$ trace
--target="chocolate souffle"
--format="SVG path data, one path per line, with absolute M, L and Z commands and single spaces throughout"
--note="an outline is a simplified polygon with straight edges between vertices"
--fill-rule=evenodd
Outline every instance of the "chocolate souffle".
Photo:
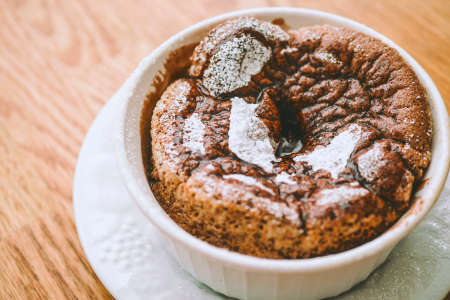
M 185 72 L 178 75 L 164 91 L 146 120 L 149 125 L 142 132 L 144 142 L 149 141 L 143 154 L 153 192 L 168 215 L 186 231 L 211 244 L 249 255 L 268 258 L 307 258 L 344 251 L 373 239 L 388 229 L 409 208 L 412 196 L 430 162 L 432 134 L 431 116 L 426 94 L 417 77 L 396 51 L 375 38 L 349 29 L 327 25 L 304 27 L 293 30 L 284 30 L 280 20 L 271 23 L 247 17 L 227 21 L 215 27 L 193 50 Z

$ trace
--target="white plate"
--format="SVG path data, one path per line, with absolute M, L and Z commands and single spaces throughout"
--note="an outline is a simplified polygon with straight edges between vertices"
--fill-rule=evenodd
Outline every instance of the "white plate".
M 73 198 L 76 224 L 81 243 L 88 259 L 99 278 L 116 299 L 226 299 L 194 279 L 180 267 L 161 236 L 142 214 L 134 203 L 121 179 L 116 163 L 113 139 L 113 130 L 117 117 L 117 112 L 120 107 L 119 98 L 113 97 L 100 113 L 90 129 L 81 148 L 75 173 Z M 367 279 L 337 299 L 442 299 L 450 289 L 450 180 L 448 180 L 439 200 L 425 220 L 406 238 L 399 243 L 382 266 Z

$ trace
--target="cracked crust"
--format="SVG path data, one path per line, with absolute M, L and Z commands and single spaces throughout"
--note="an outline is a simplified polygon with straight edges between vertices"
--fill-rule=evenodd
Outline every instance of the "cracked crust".
M 151 122 L 152 150 L 153 176 L 156 181 L 151 187 L 166 212 L 186 231 L 214 245 L 254 256 L 273 258 L 304 258 L 340 252 L 367 242 L 387 230 L 409 207 L 414 185 L 418 184 L 430 162 L 431 138 L 431 118 L 425 92 L 415 74 L 395 50 L 364 34 L 347 29 L 325 25 L 300 28 L 289 32 L 289 38 L 276 40 L 273 36 L 283 37 L 281 28 L 271 25 L 271 35 L 268 39 L 255 30 L 254 26 L 266 26 L 263 22 L 245 17 L 246 25 L 239 25 L 243 19 L 232 20 L 215 28 L 194 51 L 189 79 L 179 79 L 170 85 L 156 105 Z M 244 31 L 263 41 L 271 50 L 271 57 L 258 74 L 253 75 L 247 86 L 228 93 L 212 96 L 202 84 L 202 77 L 210 57 L 223 41 L 239 35 Z M 240 96 L 248 103 L 258 103 L 256 114 L 269 130 L 271 138 L 275 141 L 301 139 L 303 147 L 300 151 L 278 157 L 271 172 L 239 159 L 228 147 L 228 133 L 233 96 Z M 330 148 L 339 136 L 344 136 L 350 132 L 358 132 L 355 143 L 343 165 L 335 174 L 319 166 L 328 165 L 320 158 L 304 159 L 316 150 Z M 187 120 L 195 114 L 202 126 L 202 151 L 194 151 L 187 146 L 185 131 Z

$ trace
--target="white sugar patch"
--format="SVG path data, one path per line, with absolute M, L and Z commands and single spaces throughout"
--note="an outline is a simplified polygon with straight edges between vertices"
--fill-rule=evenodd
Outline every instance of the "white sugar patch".
M 285 172 L 283 172 L 279 174 L 275 177 L 275 183 L 279 185 L 279 184 L 284 183 L 292 185 L 296 184 L 296 181 L 292 180 L 292 176 Z
M 261 195 L 257 196 L 252 192 L 246 191 L 237 185 L 225 180 L 220 186 L 217 183 L 216 176 L 212 176 L 192 175 L 195 176 L 201 176 L 201 178 L 194 179 L 202 181 L 202 189 L 209 195 L 213 197 L 219 193 L 221 194 L 222 199 L 232 199 L 235 201 L 249 202 L 254 204 L 246 208 L 255 213 L 267 212 L 278 218 L 284 218 L 295 224 L 300 224 L 300 219 L 296 207 L 289 207 L 286 203 L 273 201 L 273 196 L 262 197 Z M 246 184 L 258 186 L 258 187 L 268 189 L 267 187 L 257 182 L 254 178 L 239 174 L 223 175 L 223 179 L 233 178 L 241 181 Z
M 230 117 L 230 125 L 228 133 L 230 150 L 238 157 L 246 162 L 254 164 L 262 168 L 267 172 L 272 172 L 272 162 L 276 160 L 268 129 L 263 122 L 263 121 L 258 118 L 255 111 L 259 104 L 249 104 L 240 98 L 236 97 L 232 99 L 232 105 Z
M 272 190 L 260 183 L 254 178 L 252 177 L 240 174 L 233 174 L 229 175 L 224 175 L 223 178 L 226 179 L 234 179 L 240 181 L 245 184 L 248 185 L 255 186 L 272 194 L 274 194 Z
M 270 59 L 271 53 L 271 49 L 266 47 L 260 42 L 249 35 L 243 35 L 240 37 L 235 37 L 221 45 L 217 52 L 211 57 L 209 66 L 205 71 L 203 77 L 203 83 L 213 96 L 217 96 L 221 94 L 231 92 L 239 88 L 246 86 L 250 81 L 252 76 L 260 72 L 266 62 Z
M 175 101 L 173 103 L 173 107 L 178 111 L 182 110 L 185 106 L 187 101 L 187 95 L 189 94 L 191 87 L 188 81 L 180 81 L 176 83 L 176 86 L 172 93 L 173 93 Z
M 381 148 L 381 144 L 376 143 L 373 147 L 366 152 L 362 154 L 358 157 L 357 166 L 358 164 L 358 169 L 362 177 L 369 181 L 375 180 L 377 176 L 379 165 L 384 156 L 383 151 Z
M 263 35 L 266 39 L 271 40 L 277 40 L 284 41 L 288 39 L 289 35 L 278 26 L 273 24 L 269 22 L 259 21 L 257 19 L 245 17 L 246 18 L 236 19 L 235 21 L 237 25 L 241 28 L 248 28 L 256 31 Z
M 365 195 L 369 192 L 363 188 L 353 188 L 346 186 L 340 186 L 340 187 L 329 189 L 321 190 L 319 193 L 320 199 L 316 203 L 320 205 L 336 203 L 337 202 L 344 202 L 352 199 L 356 197 L 360 197 Z
M 254 199 L 255 206 L 256 206 L 267 211 L 274 216 L 281 219 L 283 217 L 295 224 L 299 224 L 299 217 L 298 213 L 295 209 L 288 206 L 284 203 L 279 202 L 275 202 L 267 198 L 258 197 Z
M 242 17 L 244 18 L 239 18 L 228 21 L 222 25 L 213 30 L 205 40 L 203 44 L 204 51 L 208 52 L 214 48 L 219 43 L 229 35 L 234 32 L 244 29 L 249 29 L 257 32 L 263 35 L 267 40 L 276 41 L 285 41 L 289 39 L 289 35 L 278 26 L 268 22 L 260 21 L 256 19 L 247 17 Z
M 337 64 L 341 62 L 331 53 L 326 52 L 322 52 L 317 54 L 316 53 L 316 57 L 320 59 L 322 61 L 328 62 L 333 64 Z
M 177 90 L 179 91 L 176 95 L 175 99 L 178 104 L 185 104 L 187 100 L 187 97 L 186 97 L 190 87 L 185 85 L 181 85 Z
M 304 40 L 308 41 L 314 41 L 319 40 L 321 39 L 321 35 L 316 33 L 316 32 L 306 29 L 305 31 L 304 29 L 302 33 Z M 294 34 L 296 33 L 295 29 L 294 31 L 290 31 L 291 33 L 293 32 Z
M 329 144 L 325 146 L 319 146 L 310 153 L 301 155 L 295 157 L 294 161 L 298 162 L 303 161 L 312 166 L 313 172 L 322 169 L 330 172 L 335 179 L 346 166 L 348 160 L 361 135 L 361 129 L 358 125 L 352 124 L 348 129 L 333 138 Z
M 193 152 L 198 152 L 205 155 L 205 150 L 203 145 L 204 131 L 205 126 L 200 119 L 197 113 L 193 113 L 190 117 L 188 117 L 185 121 L 183 132 L 183 144 L 187 147 Z
M 283 49 L 280 52 L 280 54 L 285 55 L 283 54 L 289 53 L 287 54 L 293 53 L 299 50 L 297 49 L 299 48 L 288 47 Z

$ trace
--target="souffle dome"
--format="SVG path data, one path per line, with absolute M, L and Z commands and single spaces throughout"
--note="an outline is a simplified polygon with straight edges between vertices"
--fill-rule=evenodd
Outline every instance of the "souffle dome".
M 192 51 L 186 72 L 171 82 L 157 102 L 151 117 L 150 129 L 142 134 L 151 136 L 151 146 L 143 159 L 151 164 L 151 185 L 153 193 L 169 216 L 187 232 L 211 244 L 244 254 L 267 258 L 307 258 L 340 252 L 370 241 L 384 232 L 409 208 L 413 192 L 420 184 L 431 157 L 432 128 L 427 96 L 416 75 L 395 50 L 377 39 L 350 29 L 324 25 L 285 30 L 280 21 L 271 23 L 247 17 L 225 21 L 211 30 Z

